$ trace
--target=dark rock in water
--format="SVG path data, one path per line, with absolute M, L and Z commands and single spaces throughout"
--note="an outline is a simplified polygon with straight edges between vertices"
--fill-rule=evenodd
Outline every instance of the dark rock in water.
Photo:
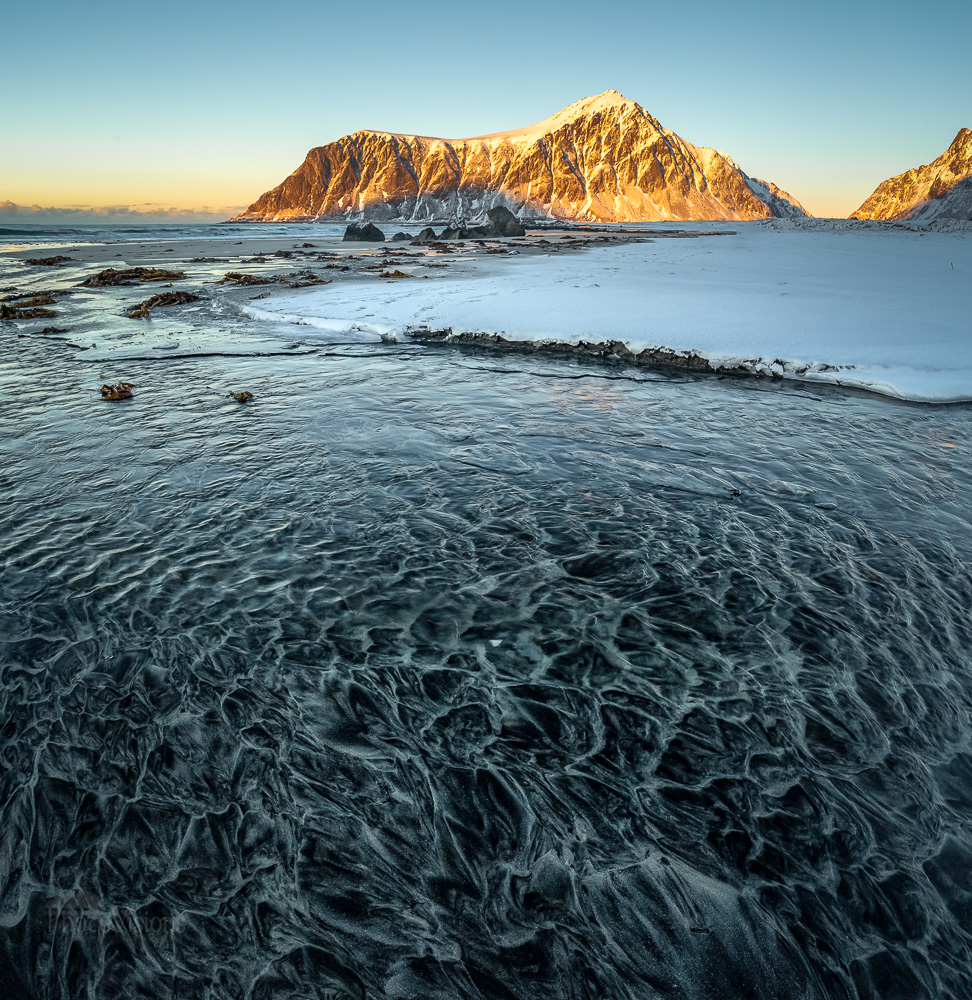
M 346 229 L 343 239 L 345 241 L 380 242 L 385 242 L 385 237 L 383 232 L 371 223 L 352 223 Z
M 442 231 L 439 239 L 444 240 L 458 240 L 484 238 L 490 235 L 489 231 L 483 227 L 448 227 Z
M 241 391 L 232 393 L 234 399 L 242 404 L 253 400 L 254 397 L 252 392 L 248 391 Z
M 437 238 L 435 232 L 431 227 L 425 228 L 414 238 L 413 243 L 425 243 L 433 241 Z
M 488 223 L 488 234 L 494 236 L 525 236 L 525 230 L 515 215 L 508 209 L 502 206 L 497 206 L 487 211 Z
M 398 232 L 391 237 L 391 241 L 395 242 L 406 241 L 411 240 L 411 236 L 407 233 L 403 232 Z

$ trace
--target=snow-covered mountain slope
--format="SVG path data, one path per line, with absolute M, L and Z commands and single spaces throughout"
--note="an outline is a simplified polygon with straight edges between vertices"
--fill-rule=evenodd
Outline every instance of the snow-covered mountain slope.
M 259 198 L 236 220 L 277 221 L 340 218 L 411 221 L 450 217 L 460 200 L 465 215 L 470 221 L 495 205 L 505 205 L 524 217 L 599 221 L 702 220 L 741 220 L 808 215 L 798 202 L 769 182 L 752 180 L 725 154 L 685 142 L 637 105 L 614 90 L 576 102 L 546 120 L 526 128 L 456 140 L 364 130 L 311 150 L 302 165 L 282 183 Z
M 962 127 L 948 149 L 930 164 L 911 169 L 882 182 L 851 218 L 862 219 L 919 220 L 953 219 L 972 220 L 972 130 Z

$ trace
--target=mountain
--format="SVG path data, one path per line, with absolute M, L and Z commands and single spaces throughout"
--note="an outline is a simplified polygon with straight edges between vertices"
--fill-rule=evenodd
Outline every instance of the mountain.
M 882 182 L 868 199 L 849 217 L 857 219 L 919 220 L 926 221 L 946 218 L 972 220 L 972 130 L 962 128 L 946 151 L 931 163 L 907 171 Z
M 459 199 L 466 218 L 472 221 L 494 205 L 505 205 L 524 217 L 598 221 L 741 220 L 808 215 L 799 202 L 769 182 L 751 179 L 725 154 L 687 142 L 661 124 L 636 103 L 613 90 L 576 102 L 549 118 L 527 128 L 457 140 L 365 130 L 311 150 L 302 165 L 277 187 L 267 192 L 233 221 L 274 221 L 363 218 L 390 221 L 422 221 L 452 217 Z

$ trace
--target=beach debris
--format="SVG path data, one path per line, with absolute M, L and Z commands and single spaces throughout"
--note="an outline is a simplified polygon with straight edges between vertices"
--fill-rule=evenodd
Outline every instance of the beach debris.
M 384 242 L 385 238 L 384 233 L 372 223 L 369 222 L 365 223 L 352 223 L 347 227 L 343 237 L 343 241 L 380 242 Z
M 239 392 L 235 392 L 231 394 L 236 401 L 240 403 L 246 403 L 254 399 L 253 393 L 249 391 L 241 391 Z
M 101 398 L 106 401 L 116 401 L 133 397 L 132 389 L 135 384 L 127 382 L 118 382 L 120 383 L 110 384 L 106 383 L 101 386 Z
M 99 287 L 131 284 L 136 281 L 143 282 L 158 282 L 185 279 L 185 272 L 138 266 L 130 268 L 120 269 L 109 268 L 87 278 L 81 282 L 81 286 L 90 287 Z
M 316 245 L 308 242 L 306 242 L 301 245 L 303 249 L 304 248 L 317 248 Z
M 45 308 L 47 305 L 54 304 L 54 298 L 52 292 L 42 292 L 30 298 L 11 304 L 7 302 L 0 302 L 0 320 L 11 320 L 53 317 L 57 315 L 55 311 Z M 17 299 L 24 299 L 20 295 Z
M 239 272 L 227 272 L 222 280 L 217 283 L 223 284 L 230 282 L 240 285 L 263 285 L 273 283 L 273 279 L 262 277 L 257 275 L 247 274 Z
M 345 265 L 341 265 L 334 263 L 329 263 L 325 265 L 325 269 L 334 269 L 344 271 L 350 270 L 350 267 Z
M 61 328 L 54 326 L 47 326 L 36 332 L 40 335 L 59 334 L 69 332 L 68 328 Z
M 191 293 L 183 291 L 167 292 L 158 294 L 132 307 L 126 314 L 128 318 L 150 318 L 151 310 L 155 307 L 177 305 L 197 301 L 199 297 Z
M 409 278 L 413 276 L 405 273 L 398 269 L 390 272 L 386 270 L 380 272 L 379 277 L 383 278 L 392 279 Z
M 15 308 L 27 308 L 39 306 L 43 306 L 55 304 L 54 292 L 47 290 L 34 293 L 24 293 L 10 297 L 5 301 L 12 302 L 16 302 Z
M 267 298 L 271 295 L 270 291 L 265 291 L 253 296 L 249 296 L 249 300 L 258 300 Z
M 297 275 L 293 275 L 294 280 L 289 282 L 289 288 L 297 288 L 320 285 L 330 284 L 333 279 L 325 279 L 318 275 L 308 272 L 308 273 Z
M 55 256 L 44 258 L 30 258 L 26 260 L 27 265 L 40 266 L 54 266 L 70 261 L 74 258 L 62 255 L 55 255 Z

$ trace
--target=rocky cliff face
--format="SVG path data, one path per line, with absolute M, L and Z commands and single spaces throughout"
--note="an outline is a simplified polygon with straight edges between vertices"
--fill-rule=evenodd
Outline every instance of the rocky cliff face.
M 930 164 L 914 168 L 884 181 L 851 217 L 857 219 L 920 220 L 929 221 L 942 218 L 972 220 L 972 130 L 962 127 L 948 149 Z
M 299 169 L 235 218 L 242 221 L 273 221 L 362 218 L 391 221 L 421 221 L 451 217 L 459 200 L 467 219 L 473 220 L 495 205 L 505 205 L 524 217 L 597 221 L 740 220 L 808 215 L 796 200 L 769 182 L 750 179 L 729 157 L 712 149 L 695 147 L 664 127 L 642 108 L 613 90 L 575 103 L 545 121 L 520 130 L 457 140 L 363 130 L 310 151 Z

